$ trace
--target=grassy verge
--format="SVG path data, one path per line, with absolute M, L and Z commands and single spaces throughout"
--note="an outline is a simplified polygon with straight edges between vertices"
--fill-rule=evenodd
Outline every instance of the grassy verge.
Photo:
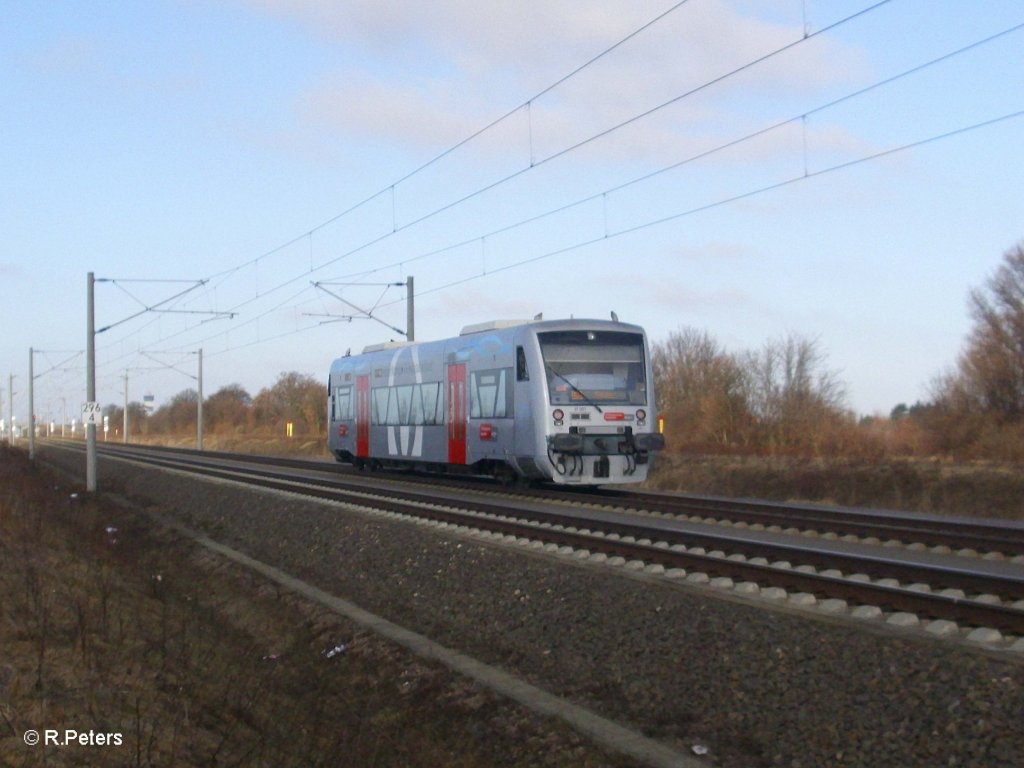
M 1024 465 L 979 461 L 973 462 L 912 458 L 871 461 L 838 457 L 811 459 L 772 456 L 688 454 L 671 450 L 660 453 L 647 486 L 654 489 L 713 495 L 910 510 L 941 514 L 993 517 L 1024 520 Z M 282 456 L 300 456 L 330 459 L 323 439 L 253 437 L 212 435 L 204 440 L 207 450 Z M 194 436 L 151 440 L 151 442 L 190 448 L 195 446 Z
M 144 515 L 75 493 L 15 452 L 0 449 L 0 765 L 22 766 L 446 766 L 623 765 L 584 745 L 572 732 L 532 716 L 442 669 L 427 664 L 209 554 L 166 531 L 156 530 Z M 24 734 L 37 730 L 43 743 L 29 747 Z M 69 745 L 46 743 L 48 729 Z
M 971 464 L 912 459 L 877 462 L 759 457 L 693 456 L 667 452 L 659 456 L 649 484 L 656 489 L 725 496 L 748 497 L 782 501 L 795 500 L 845 505 L 912 510 L 933 513 L 1024 519 L 1024 472 L 1020 466 L 983 463 Z

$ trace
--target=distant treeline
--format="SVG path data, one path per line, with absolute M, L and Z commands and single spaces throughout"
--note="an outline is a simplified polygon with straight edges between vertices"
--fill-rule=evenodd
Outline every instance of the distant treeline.
M 659 411 L 665 418 L 669 448 L 685 452 L 754 454 L 875 459 L 903 456 L 942 456 L 954 458 L 1024 461 L 1024 244 L 1006 253 L 1002 264 L 982 288 L 971 291 L 968 298 L 974 328 L 954 368 L 935 377 L 928 402 L 895 405 L 888 415 L 859 418 L 848 408 L 845 387 L 837 373 L 827 368 L 827 357 L 816 340 L 795 335 L 766 343 L 760 350 L 728 352 L 706 331 L 683 327 L 652 348 Z M 323 383 L 309 376 L 292 372 L 281 374 L 275 384 L 252 397 L 238 384 L 227 385 L 204 400 L 204 432 L 215 435 L 283 436 L 290 421 L 294 436 L 326 438 L 326 391 Z M 132 435 L 183 435 L 195 432 L 198 396 L 195 390 L 185 390 L 150 415 L 140 403 L 128 404 Z M 115 405 L 104 409 L 112 425 L 120 425 L 123 411 Z
M 1020 244 L 1006 254 L 1001 265 L 983 288 L 971 291 L 968 299 L 974 327 L 954 370 L 935 376 L 930 401 L 896 405 L 888 416 L 859 418 L 846 405 L 845 389 L 837 374 L 826 367 L 826 357 L 816 340 L 794 336 L 767 343 L 760 351 L 727 352 L 705 331 L 685 327 L 654 346 L 653 359 L 660 412 L 666 417 L 669 446 L 686 452 L 882 458 L 897 456 L 946 456 L 954 458 L 1024 461 L 1024 248 Z
M 204 433 L 222 435 L 285 436 L 288 423 L 293 425 L 292 435 L 307 437 L 326 436 L 326 387 L 323 383 L 307 375 L 290 372 L 280 374 L 275 384 L 262 390 L 254 397 L 237 383 L 223 387 L 203 400 Z M 130 435 L 145 437 L 149 435 L 176 436 L 195 434 L 197 422 L 198 394 L 196 390 L 188 389 L 176 395 L 165 405 L 149 414 L 141 403 L 128 403 Z M 112 405 L 104 409 L 112 427 L 118 427 L 123 421 L 123 408 Z

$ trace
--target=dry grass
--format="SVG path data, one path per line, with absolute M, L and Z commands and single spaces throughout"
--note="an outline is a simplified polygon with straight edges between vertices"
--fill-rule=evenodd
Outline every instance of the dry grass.
M 660 453 L 647 486 L 655 489 L 713 495 L 922 511 L 929 513 L 1024 519 L 1024 467 L 1021 463 L 889 457 L 887 452 L 853 451 L 833 457 L 810 458 L 793 456 L 723 455 L 712 452 L 683 452 L 676 449 Z M 204 441 L 208 450 L 330 459 L 324 439 L 213 435 Z M 195 447 L 194 437 L 149 440 L 179 447 Z
M 689 455 L 666 452 L 659 456 L 648 485 L 654 488 L 703 494 L 786 501 L 794 500 L 856 506 L 912 510 L 933 513 L 1024 519 L 1024 473 L 1019 465 L 976 462 L 970 463 L 917 459 L 890 460 L 873 462 L 836 459 L 802 459 L 777 457 Z
M 573 733 L 530 715 L 467 682 L 352 627 L 326 611 L 302 601 L 154 526 L 144 515 L 78 495 L 28 463 L 23 454 L 0 448 L 0 671 L 0 765 L 18 768 L 33 766 L 444 766 L 622 765 L 583 745 Z M 28 729 L 120 734 L 120 746 L 26 746 L 22 737 Z M 340 644 L 346 649 L 328 660 L 323 652 Z

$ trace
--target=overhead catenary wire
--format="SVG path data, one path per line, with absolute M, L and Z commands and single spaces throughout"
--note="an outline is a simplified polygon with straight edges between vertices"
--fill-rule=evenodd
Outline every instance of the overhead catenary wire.
M 260 261 L 297 243 L 344 217 L 382 195 L 390 193 L 393 202 L 396 186 L 412 178 L 488 131 L 524 108 L 574 77 L 643 32 L 661 21 L 686 4 L 690 0 L 680 0 L 667 9 L 547 86 L 523 102 L 425 162 L 356 204 L 288 241 L 232 268 L 211 274 L 203 283 L 224 278 L 247 267 L 258 265 Z M 309 271 L 271 289 L 273 291 L 283 288 L 315 272 L 311 254 Z M 237 305 L 225 314 L 233 317 L 238 310 L 266 294 L 257 292 L 253 299 Z M 121 321 L 117 325 L 139 317 L 140 313 Z M 366 243 L 367 247 L 381 240 L 376 240 L 372 243 Z M 115 326 L 109 326 L 101 330 L 108 330 Z M 398 228 L 393 225 L 393 234 Z
M 846 102 L 945 62 L 1024 29 L 1023 22 L 885 78 L 785 119 L 777 121 L 739 137 L 719 144 L 657 169 L 595 193 L 517 221 L 417 255 L 377 267 L 372 271 L 380 271 L 393 268 L 400 264 L 408 264 L 463 247 L 487 238 L 491 238 L 600 199 L 605 207 L 608 196 L 666 173 L 761 137 L 786 126 L 797 122 L 806 123 L 808 118 Z M 806 135 L 804 135 L 804 174 L 809 175 L 806 153 Z M 604 219 L 607 228 L 606 209 Z
M 404 257 L 400 260 L 359 272 L 359 276 L 363 276 L 451 251 L 541 220 L 579 206 L 593 202 L 665 173 L 760 137 L 787 125 L 802 121 L 809 117 L 915 74 L 1024 29 L 1024 22 L 973 42 L 816 106 L 803 112 L 702 151 L 681 160 L 595 193 L 504 226 L 416 255 Z M 334 263 L 386 238 L 387 234 L 343 253 L 328 263 Z M 268 316 L 302 295 L 302 290 L 257 316 L 261 318 Z M 466 282 L 456 281 L 435 288 L 421 291 L 421 296 Z M 601 236 L 586 242 L 592 243 L 615 236 L 606 230 Z M 810 178 L 820 174 L 812 171 L 804 165 L 801 172 Z M 723 202 L 711 202 L 708 207 L 719 207 Z M 254 323 L 254 319 L 249 317 L 242 325 Z M 472 275 L 467 280 L 479 279 L 483 275 Z M 500 269 L 490 269 L 490 274 L 504 271 Z M 743 194 L 724 202 L 742 199 Z M 578 244 L 566 250 L 570 251 L 582 246 Z M 207 342 L 216 336 L 208 336 L 203 341 Z M 381 305 L 390 307 L 398 301 Z
M 227 270 L 211 275 L 210 279 L 216 279 L 253 264 L 299 242 L 309 236 L 341 219 L 383 195 L 390 194 L 393 202 L 396 187 L 424 171 L 484 134 L 561 85 L 565 83 L 643 32 L 661 21 L 686 4 L 690 0 L 681 0 L 642 25 L 544 88 L 526 100 L 405 174 L 367 197 L 312 228 L 308 231 L 248 261 Z
M 892 0 L 880 0 L 872 5 L 857 11 L 812 33 L 803 36 L 657 105 L 596 133 L 574 144 L 556 151 L 539 160 L 534 160 L 515 171 L 475 189 L 463 196 L 432 209 L 426 213 L 372 239 L 354 249 L 324 263 L 312 271 L 318 271 L 360 251 L 384 241 L 401 232 L 408 230 L 472 200 L 536 169 L 624 128 L 697 94 L 716 84 L 720 83 L 814 38 L 836 29 L 892 2 Z M 304 273 L 275 287 L 265 293 L 273 292 L 303 278 L 310 273 Z M 256 297 L 232 307 L 232 311 L 237 311 L 253 301 Z M 304 239 L 305 234 L 292 240 L 289 244 L 293 244 Z M 380 191 L 368 199 L 374 199 L 385 192 Z M 405 181 L 420 170 L 403 177 Z M 463 145 L 468 139 L 456 146 Z M 342 217 L 344 213 L 332 220 Z
M 606 234 L 587 239 L 483 272 L 452 281 L 421 291 L 421 295 L 429 295 L 561 255 L 567 254 L 609 240 L 632 234 L 714 209 L 838 172 L 900 153 L 1009 121 L 1024 118 L 1024 109 L 993 118 L 902 145 L 884 150 L 853 160 L 837 164 L 808 173 L 801 173 L 790 178 L 669 215 Z M 276 340 L 293 335 L 298 331 L 290 331 L 260 341 Z
M 514 172 L 476 189 L 456 200 L 443 204 L 421 216 L 374 237 L 310 270 L 302 272 L 242 302 L 235 304 L 227 312 L 235 313 L 254 302 L 300 281 L 305 281 L 308 276 L 353 255 L 385 241 L 399 233 L 410 229 L 546 164 L 562 157 L 614 132 L 726 80 L 818 36 L 825 34 L 886 5 L 893 0 L 879 0 L 809 34 L 803 34 L 798 38 L 680 94 L 658 105 L 597 133 L 573 145 L 561 149 Z M 365 203 L 386 193 L 396 184 L 406 180 L 473 138 L 471 136 L 382 190 L 310 231 L 294 238 L 287 243 L 239 266 L 211 276 L 208 280 L 216 279 L 257 263 L 264 258 L 302 240 L 313 232 L 337 220 Z M 533 101 L 567 80 L 684 4 L 684 0 L 589 61 L 554 83 L 529 100 Z M 278 306 L 238 325 L 235 329 L 257 321 L 282 306 Z M 499 118 L 473 134 L 477 136 L 505 118 Z M 509 111 L 505 117 L 521 108 Z
M 798 179 L 794 178 L 745 192 L 741 194 L 714 201 L 707 205 L 685 211 L 650 222 L 640 223 L 633 227 L 612 231 L 601 231 L 601 236 L 585 242 L 579 242 L 565 248 L 549 252 L 509 265 L 499 265 L 489 270 L 487 274 L 495 274 L 557 254 L 572 251 L 600 241 L 621 236 L 630 232 L 653 226 L 697 213 L 703 210 L 737 201 L 753 195 L 759 194 L 791 184 Z M 876 159 L 895 152 L 901 151 L 964 132 L 973 130 L 977 130 L 1000 121 L 1018 117 L 1020 113 L 1010 113 L 1000 117 L 948 133 L 930 137 L 924 140 L 903 145 L 868 157 L 859 158 L 851 162 L 816 170 L 804 168 L 802 175 L 811 178 L 834 172 L 843 168 Z M 795 119 L 806 120 L 807 116 L 844 101 L 849 100 L 881 85 L 892 81 L 900 77 L 904 77 L 936 62 L 949 58 L 966 49 L 947 54 L 939 59 L 920 65 L 898 75 L 854 92 L 847 94 L 841 98 L 802 113 L 799 117 L 794 118 L 774 124 L 758 131 L 709 151 L 717 151 L 723 147 L 732 146 L 740 142 L 748 140 L 759 134 L 775 129 Z M 536 221 L 573 206 L 581 204 L 585 201 L 591 201 L 599 196 L 605 196 L 630 184 L 634 184 L 640 181 L 679 166 L 679 162 L 655 171 L 645 176 L 630 181 L 623 185 L 609 188 L 600 193 L 548 211 L 542 213 L 511 225 L 469 238 L 461 243 L 465 245 L 524 224 L 528 222 Z M 392 233 L 388 233 L 361 245 L 325 262 L 314 269 L 312 255 L 310 259 L 310 271 L 302 274 L 258 292 L 258 298 L 264 299 L 270 294 L 281 290 L 295 284 L 298 280 L 304 280 L 310 274 L 335 264 L 347 257 L 360 252 L 387 239 Z M 389 191 L 393 193 L 394 185 L 410 178 L 417 173 L 443 157 L 453 152 L 458 148 L 495 125 L 529 104 L 540 95 L 556 86 L 557 82 L 515 109 L 510 111 L 461 142 L 455 145 L 425 164 L 421 166 L 387 187 L 381 192 L 376 193 L 373 198 Z M 665 102 L 660 106 L 646 112 L 636 114 L 628 120 L 594 135 L 588 139 L 571 147 L 566 147 L 551 155 L 540 159 L 540 163 L 549 162 L 554 159 L 584 145 L 588 142 L 597 140 L 601 136 L 643 118 L 658 109 L 684 98 L 688 94 L 681 94 L 672 100 Z M 273 307 L 264 311 L 254 318 L 247 318 L 240 324 L 234 324 L 232 328 L 234 332 L 247 324 L 258 323 L 261 318 L 265 318 L 306 294 L 308 286 L 304 286 L 301 290 L 293 293 L 281 302 L 276 302 Z M 457 201 L 452 202 L 443 208 L 430 213 L 414 222 L 410 222 L 394 227 L 395 231 L 400 231 L 420 223 L 431 216 L 464 202 L 476 195 L 500 185 L 505 180 L 500 180 Z M 254 342 L 249 342 L 224 349 L 218 354 L 224 354 L 236 349 L 242 349 L 250 346 L 297 333 L 311 329 L 307 327 L 294 330 L 279 334 L 262 335 Z M 484 275 L 471 275 L 465 278 L 422 290 L 421 293 L 426 294 L 435 293 L 472 280 L 481 279 Z M 459 244 L 452 244 L 441 248 L 432 250 L 431 252 L 403 258 L 401 263 L 410 263 L 458 247 Z M 224 276 L 236 270 L 255 263 L 266 256 L 276 252 L 287 246 L 283 245 L 235 268 L 217 273 L 206 280 Z M 325 222 L 291 241 L 292 244 L 299 241 L 355 209 L 358 205 Z M 1013 31 L 1019 30 L 1022 25 L 1018 26 L 973 44 L 968 48 L 979 46 L 990 40 Z M 172 339 L 194 331 L 194 326 L 172 334 L 163 336 L 164 339 Z M 854 14 L 851 18 L 864 14 L 891 1 L 885 0 L 885 2 L 877 3 Z M 361 275 L 368 275 L 392 265 L 380 265 L 368 270 L 360 272 Z M 220 332 L 204 337 L 204 341 L 225 336 L 224 333 Z M 252 303 L 254 299 L 235 305 L 237 310 Z M 836 26 L 834 24 L 810 34 L 817 35 Z M 753 66 L 762 59 L 748 63 L 738 71 Z M 538 162 L 531 156 L 530 167 L 534 167 Z M 679 2 L 663 16 L 684 4 Z M 698 88 L 708 88 L 713 81 L 708 82 Z M 566 79 L 576 72 L 580 71 L 585 65 L 583 65 L 565 78 Z M 680 163 L 692 162 L 694 158 L 688 158 Z M 790 47 L 801 41 L 795 41 L 786 47 Z M 514 175 L 518 175 L 530 169 L 524 169 Z M 385 303 L 380 306 L 387 307 L 396 302 L 389 304 Z M 614 46 L 607 51 L 613 50 L 617 46 Z M 640 29 L 632 34 L 638 34 Z M 646 27 L 655 22 L 651 21 Z M 107 330 L 112 326 L 108 326 Z
M 429 295 L 492 276 L 634 233 L 705 212 L 723 206 L 765 194 L 897 154 L 1012 120 L 1024 118 L 1024 109 L 993 118 L 878 152 L 846 162 L 837 164 L 805 174 L 801 173 L 781 181 L 717 200 L 706 204 L 610 233 L 583 240 L 493 269 L 485 273 L 478 273 L 421 291 L 421 295 Z M 281 332 L 214 353 L 209 356 L 216 356 L 293 336 L 319 326 L 313 326 Z

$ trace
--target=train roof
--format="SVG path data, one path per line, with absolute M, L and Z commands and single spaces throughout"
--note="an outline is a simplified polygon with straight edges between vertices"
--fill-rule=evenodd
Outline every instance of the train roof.
M 381 343 L 373 344 L 366 346 L 362 351 L 363 354 L 393 349 L 397 349 L 413 345 L 417 342 L 406 341 L 400 342 L 390 341 Z
M 613 312 L 612 319 L 608 320 L 589 318 L 576 318 L 544 320 L 540 314 L 531 320 L 519 319 L 494 320 L 472 325 L 465 326 L 460 332 L 460 336 L 524 326 L 531 326 L 541 329 L 561 328 L 572 329 L 600 326 L 606 327 L 615 326 L 626 330 L 642 332 L 642 327 L 635 325 L 621 322 Z
M 484 332 L 516 327 L 534 322 L 529 320 L 522 320 L 506 319 L 504 320 L 494 320 L 466 326 L 460 331 L 460 336 L 464 336 Z
M 457 338 L 527 326 L 539 331 L 572 330 L 585 330 L 591 328 L 616 329 L 624 331 L 644 334 L 642 326 L 622 322 L 613 314 L 612 319 L 577 318 L 555 319 L 545 320 L 539 315 L 533 319 L 498 319 L 465 326 Z M 400 349 L 424 343 L 443 343 L 451 339 L 444 339 L 431 342 L 392 341 L 368 345 L 363 349 L 361 354 L 367 354 Z M 336 364 L 352 357 L 348 352 L 344 358 L 338 358 Z

